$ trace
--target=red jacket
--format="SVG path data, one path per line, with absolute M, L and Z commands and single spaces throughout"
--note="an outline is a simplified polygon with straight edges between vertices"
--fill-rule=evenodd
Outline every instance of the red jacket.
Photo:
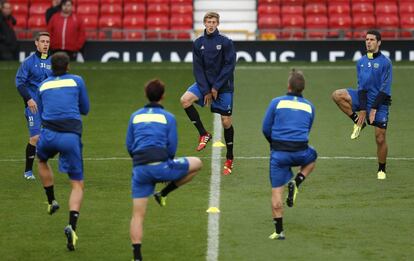
M 84 26 L 82 20 L 78 18 L 74 13 L 65 18 L 61 13 L 57 13 L 53 15 L 48 24 L 48 31 L 51 36 L 51 41 L 50 46 L 51 50 L 56 50 L 79 51 L 83 46 L 85 42 L 85 31 Z

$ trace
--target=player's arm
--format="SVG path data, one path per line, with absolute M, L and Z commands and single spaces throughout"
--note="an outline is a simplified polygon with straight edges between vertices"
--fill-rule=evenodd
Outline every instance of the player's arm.
M 370 123 L 371 121 L 372 124 L 375 119 L 376 112 L 379 106 L 383 104 L 390 104 L 391 100 L 391 94 L 392 72 L 392 66 L 390 62 L 387 62 L 383 68 L 383 70 L 381 76 L 381 85 L 380 90 L 372 106 L 369 117 Z
M 200 88 L 201 91 L 204 96 L 210 93 L 210 90 L 208 82 L 205 75 L 203 62 L 200 50 L 199 51 L 200 48 L 197 43 L 193 43 L 193 73 L 197 83 Z
M 28 106 L 32 113 L 37 113 L 38 107 L 37 109 L 37 104 L 31 96 L 27 88 L 28 79 L 30 74 L 30 70 L 29 68 L 28 61 L 26 61 L 22 63 L 17 72 L 16 75 L 15 83 L 18 91 L 21 96 L 24 100 L 24 101 Z
M 178 140 L 177 132 L 177 128 L 176 119 L 172 116 L 167 118 L 168 122 L 167 121 L 168 127 L 168 142 L 167 147 L 170 160 L 171 158 L 172 160 L 175 156 L 177 148 Z
M 234 71 L 236 63 L 236 54 L 233 43 L 232 41 L 228 39 L 229 40 L 225 41 L 223 45 L 224 65 L 221 70 L 219 75 L 216 80 L 213 86 L 214 89 L 218 90 L 223 87 L 230 78 L 232 75 Z
M 270 144 L 272 141 L 271 136 L 273 123 L 274 121 L 274 115 L 276 106 L 276 102 L 272 101 L 268 107 L 266 111 L 262 126 L 262 131 L 265 137 Z
M 86 87 L 84 82 L 82 78 L 80 78 L 79 81 L 79 86 L 80 90 L 79 97 L 79 109 L 81 114 L 83 115 L 87 115 L 90 109 L 90 106 L 89 99 Z
M 134 141 L 133 128 L 133 119 L 134 115 L 133 114 L 130 118 L 127 130 L 126 139 L 126 147 L 128 152 L 131 157 L 133 157 L 133 145 Z
M 310 122 L 309 131 L 310 131 L 313 125 L 314 120 L 315 116 L 315 109 L 313 105 L 314 104 L 310 104 L 312 109 L 312 112 Z

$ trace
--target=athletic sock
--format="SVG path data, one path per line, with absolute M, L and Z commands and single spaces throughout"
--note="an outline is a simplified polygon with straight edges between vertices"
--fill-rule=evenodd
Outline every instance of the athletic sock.
M 273 218 L 273 222 L 275 226 L 276 233 L 279 234 L 283 231 L 283 217 L 279 217 L 281 218 Z
M 356 124 L 358 121 L 358 115 L 354 112 L 353 111 L 352 115 L 349 116 L 354 123 Z
M 70 211 L 69 216 L 69 223 L 74 231 L 76 231 L 77 219 L 78 221 L 79 216 L 79 212 L 77 211 Z
M 36 152 L 36 146 L 34 146 L 29 143 L 28 143 L 26 147 L 26 161 L 25 172 L 30 171 L 32 171 L 33 165 L 34 160 Z
M 232 125 L 230 128 L 226 129 L 224 129 L 224 136 L 226 144 L 227 151 L 226 156 L 227 159 L 233 159 L 233 145 L 234 129 Z
M 207 132 L 204 127 L 201 121 L 199 114 L 193 105 L 192 105 L 187 108 L 184 109 L 188 116 L 191 121 L 197 129 L 200 135 L 201 136 L 206 134 Z
M 51 186 L 45 187 L 44 187 L 46 195 L 47 195 L 48 203 L 51 204 L 52 204 L 52 201 L 55 200 L 54 191 L 54 187 L 52 184 Z
M 171 192 L 179 187 L 173 182 L 175 181 L 171 181 L 167 186 L 163 188 L 161 192 L 161 196 L 165 197 L 166 196 Z
M 298 188 L 300 184 L 304 181 L 306 177 L 300 172 L 296 175 L 295 179 L 296 185 Z
M 141 248 L 141 244 L 132 244 L 133 250 L 134 261 L 142 261 Z
M 385 172 L 386 164 L 387 163 L 380 163 L 379 161 L 378 166 L 378 171 L 382 171 Z

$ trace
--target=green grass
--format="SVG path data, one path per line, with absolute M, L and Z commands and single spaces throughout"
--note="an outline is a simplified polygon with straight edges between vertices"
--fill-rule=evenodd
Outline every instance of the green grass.
M 125 148 L 125 133 L 130 114 L 145 104 L 142 85 L 151 78 L 160 77 L 167 85 L 165 107 L 176 115 L 179 130 L 179 145 L 178 156 L 195 155 L 203 157 L 204 168 L 193 182 L 170 195 L 167 208 L 160 208 L 151 198 L 144 228 L 143 254 L 146 260 L 204 260 L 207 246 L 207 215 L 205 211 L 208 207 L 211 147 L 200 153 L 195 152 L 197 133 L 179 104 L 179 97 L 193 81 L 191 64 L 72 64 L 73 73 L 82 75 L 87 85 L 91 102 L 91 113 L 84 118 L 85 196 L 78 227 L 79 245 L 75 252 L 66 251 L 63 229 L 68 219 L 67 202 L 70 187 L 66 175 L 56 172 L 56 196 L 62 207 L 55 216 L 46 215 L 46 198 L 38 178 L 34 183 L 22 179 L 24 150 L 27 138 L 22 102 L 14 88 L 14 77 L 18 64 L 2 63 L 0 67 L 1 120 L 0 137 L 0 167 L 2 178 L 0 185 L 0 256 L 2 260 L 130 260 L 129 222 L 131 211 L 130 186 L 131 161 L 127 160 L 93 160 L 108 157 L 128 158 Z M 314 173 L 305 182 L 299 194 L 296 207 L 285 209 L 285 226 L 287 241 L 271 241 L 266 238 L 273 230 L 270 207 L 270 185 L 268 179 L 268 159 L 236 159 L 232 177 L 222 177 L 221 199 L 219 260 L 410 260 L 414 252 L 412 245 L 412 231 L 414 224 L 413 160 L 388 160 L 388 180 L 376 181 L 376 160 L 343 160 L 319 159 Z M 268 147 L 261 133 L 261 123 L 265 109 L 272 98 L 285 93 L 289 66 L 303 67 L 307 81 L 305 96 L 313 102 L 316 108 L 316 118 L 311 136 L 311 143 L 322 157 L 339 156 L 374 157 L 376 149 L 372 127 L 365 129 L 359 139 L 351 142 L 349 138 L 352 126 L 350 120 L 341 113 L 329 98 L 333 90 L 356 85 L 354 63 L 328 64 L 329 70 L 308 64 L 298 63 L 284 67 L 241 64 L 236 72 L 236 86 L 234 110 L 235 144 L 235 157 L 268 156 Z M 414 121 L 410 114 L 414 111 L 412 100 L 414 91 L 411 87 L 412 68 L 398 67 L 394 69 L 393 100 L 388 131 L 389 157 L 414 158 Z M 206 127 L 211 131 L 213 118 L 208 109 L 199 110 Z M 57 169 L 56 161 L 52 161 L 53 169 Z

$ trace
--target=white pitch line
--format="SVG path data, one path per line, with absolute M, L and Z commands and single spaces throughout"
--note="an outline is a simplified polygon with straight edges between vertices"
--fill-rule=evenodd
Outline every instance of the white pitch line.
M 362 156 L 318 156 L 318 160 L 376 160 L 376 157 Z M 128 157 L 98 157 L 96 158 L 88 157 L 83 159 L 85 161 L 103 161 L 126 160 L 132 160 Z M 236 156 L 235 159 L 246 160 L 264 160 L 269 159 L 269 156 Z M 398 161 L 414 161 L 414 157 L 388 157 L 387 160 Z M 0 162 L 22 162 L 26 160 L 22 158 L 20 159 L 13 158 L 15 159 L 0 159 Z M 224 159 L 226 157 L 221 157 L 219 153 L 219 156 L 211 157 L 212 160 L 220 159 Z M 210 157 L 199 157 L 205 159 L 210 159 Z M 55 158 L 51 160 L 56 160 Z
M 220 174 L 221 170 L 221 147 L 212 147 L 211 175 L 210 186 L 209 207 L 214 207 L 219 208 L 220 198 L 220 184 L 221 178 Z M 207 229 L 208 237 L 206 259 L 208 261 L 218 261 L 219 241 L 219 213 L 208 213 L 208 231 Z M 221 141 L 222 131 L 221 120 L 219 114 L 214 114 L 214 128 L 213 141 Z

